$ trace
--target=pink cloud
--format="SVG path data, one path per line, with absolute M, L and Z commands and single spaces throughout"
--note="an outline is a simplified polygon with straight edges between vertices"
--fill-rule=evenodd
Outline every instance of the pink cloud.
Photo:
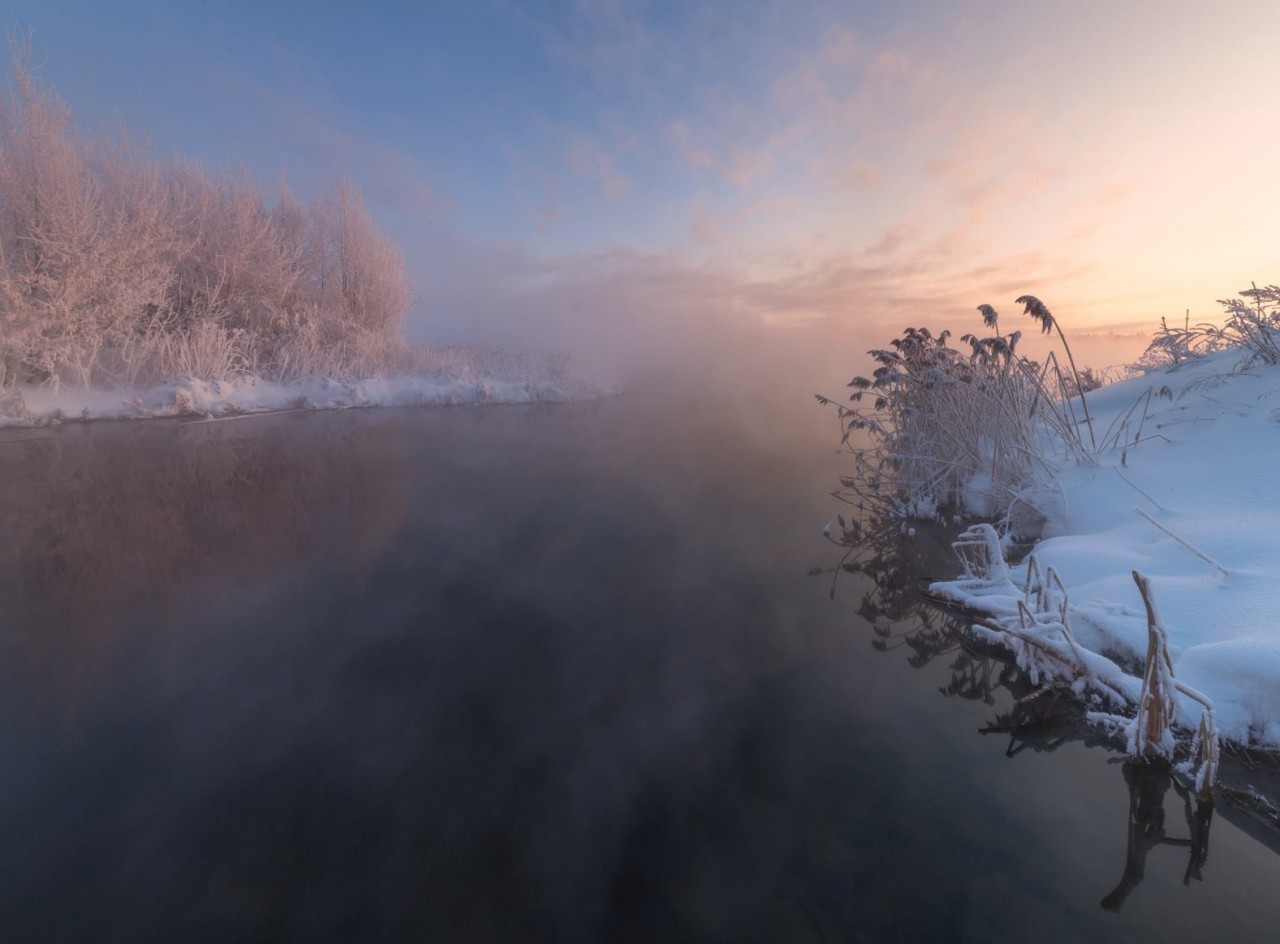
M 612 201 L 623 201 L 631 194 L 632 181 L 618 169 L 615 159 L 598 141 L 586 136 L 574 136 L 565 155 L 565 163 L 570 172 L 580 179 L 595 185 L 606 198 Z
M 686 166 L 696 171 L 710 169 L 715 166 L 715 161 L 710 152 L 694 143 L 693 137 L 683 121 L 677 119 L 668 125 L 668 134 L 674 142 L 677 150 Z
M 867 71 L 872 76 L 891 78 L 898 78 L 908 75 L 911 70 L 910 60 L 906 54 L 897 48 L 887 48 L 878 52 L 871 61 Z

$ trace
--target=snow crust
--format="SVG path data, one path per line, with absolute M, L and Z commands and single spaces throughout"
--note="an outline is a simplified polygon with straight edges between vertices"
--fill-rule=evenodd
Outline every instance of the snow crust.
M 221 381 L 179 379 L 136 391 L 81 390 L 26 387 L 0 395 L 0 428 L 45 425 L 58 422 L 184 416 L 201 416 L 209 419 L 292 410 L 341 409 L 386 406 L 509 404 L 582 401 L 618 395 L 621 391 L 608 384 L 577 377 L 518 379 L 477 376 L 434 374 L 403 374 L 345 383 L 317 377 L 289 386 L 255 378 Z
M 1144 406 L 1131 413 L 1127 432 L 1101 454 L 1097 466 L 1066 466 L 1055 476 L 1064 498 L 1034 551 L 1041 567 L 1054 567 L 1068 592 L 1070 624 L 1080 645 L 1140 666 L 1147 647 L 1146 614 L 1131 572 L 1136 569 L 1148 577 L 1165 620 L 1176 678 L 1213 699 L 1219 735 L 1236 742 L 1280 750 L 1280 367 L 1259 365 L 1243 369 L 1239 351 L 1225 351 L 1172 369 L 1119 383 L 1088 395 L 1099 434 L 1152 391 L 1140 435 L 1137 430 Z M 1007 579 L 943 581 L 931 587 L 936 594 L 998 617 L 1016 614 L 1028 573 L 1026 564 L 1008 568 Z M 1178 705 L 1179 724 L 1194 729 L 1200 708 L 1184 699 Z

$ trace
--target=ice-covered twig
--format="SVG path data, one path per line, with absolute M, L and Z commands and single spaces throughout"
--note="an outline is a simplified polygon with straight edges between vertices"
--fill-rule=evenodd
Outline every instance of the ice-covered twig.
M 1174 676 L 1171 658 L 1168 651 L 1167 634 L 1147 578 L 1134 569 L 1132 576 L 1146 606 L 1148 629 L 1148 650 L 1137 712 L 1129 731 L 1129 754 L 1136 759 L 1172 759 L 1173 743 L 1171 727 L 1176 707 L 1174 696 Z
M 965 568 L 966 576 L 1001 583 L 1011 583 L 1011 578 L 1003 554 L 1000 539 L 994 528 L 989 523 L 981 523 L 972 526 L 962 533 L 952 545 Z
M 1175 678 L 1168 646 L 1168 634 L 1147 579 L 1135 571 L 1133 576 L 1147 608 L 1148 654 L 1142 679 L 1129 675 L 1114 661 L 1079 644 L 1071 628 L 1071 605 L 1064 583 L 1053 566 L 1043 567 L 1034 554 L 1028 558 L 1026 578 L 1021 587 L 1011 584 L 993 527 L 974 526 L 954 546 L 966 568 L 967 581 L 956 584 L 962 597 L 976 594 L 993 601 L 1010 590 L 1014 595 L 1012 611 L 1004 603 L 970 623 L 977 638 L 1006 647 L 1032 684 L 1042 690 L 1057 685 L 1068 686 L 1079 697 L 1088 692 L 1117 707 L 1137 705 L 1136 715 L 1130 719 L 1108 712 L 1090 712 L 1090 719 L 1126 733 L 1130 756 L 1143 760 L 1172 761 L 1175 744 L 1172 729 L 1178 710 L 1178 696 L 1184 696 L 1202 707 L 1201 717 L 1189 751 L 1189 760 L 1177 768 L 1193 780 L 1202 799 L 1209 799 L 1216 773 L 1219 746 L 1212 701 L 1205 694 Z M 1000 582 L 992 579 L 993 573 L 1006 575 Z M 999 592 L 996 599 L 989 596 L 992 588 Z
M 1201 800 L 1210 801 L 1219 761 L 1219 745 L 1212 701 L 1203 693 L 1175 679 L 1168 647 L 1167 630 L 1157 606 L 1149 579 L 1135 570 L 1132 575 L 1144 601 L 1148 619 L 1149 645 L 1138 713 L 1130 729 L 1129 753 L 1136 759 L 1158 758 L 1168 760 L 1173 756 L 1171 728 L 1176 707 L 1175 693 L 1180 693 L 1199 703 L 1204 708 L 1190 748 L 1190 759 L 1179 768 L 1186 772 L 1198 765 L 1193 784 Z

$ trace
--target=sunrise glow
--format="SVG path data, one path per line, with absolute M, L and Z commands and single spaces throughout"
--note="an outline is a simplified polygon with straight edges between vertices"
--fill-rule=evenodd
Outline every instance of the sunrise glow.
M 1255 40 L 1280 26 L 1280 9 L 1270 3 L 828 4 L 580 2 L 386 5 L 356 16 L 310 4 L 233 4 L 235 16 L 190 4 L 19 3 L 13 16 L 34 26 L 45 72 L 83 122 L 107 127 L 113 113 L 161 154 L 182 153 L 218 167 L 242 167 L 267 184 L 285 170 L 298 190 L 334 172 L 354 175 L 378 221 L 401 243 L 421 291 L 410 330 L 423 339 L 535 344 L 544 337 L 631 335 L 639 319 L 712 319 L 852 340 L 919 322 L 960 321 L 980 302 L 1009 306 L 1017 294 L 1033 290 L 1082 330 L 1148 332 L 1163 317 L 1212 318 L 1217 298 L 1275 277 L 1280 259 L 1271 231 L 1280 203 L 1274 168 L 1280 128 L 1271 118 L 1280 82 Z

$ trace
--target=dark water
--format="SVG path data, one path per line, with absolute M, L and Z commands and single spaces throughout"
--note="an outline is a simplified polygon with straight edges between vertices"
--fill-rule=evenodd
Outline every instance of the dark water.
M 839 556 L 819 535 L 838 468 L 834 421 L 805 400 L 753 409 L 730 397 L 714 402 L 654 387 L 614 401 L 564 407 L 349 412 L 190 425 L 157 422 L 4 434 L 0 468 L 0 941 L 1091 941 L 1272 940 L 1280 911 L 1280 858 L 1218 816 L 1200 879 L 1185 885 L 1189 847 L 1153 842 L 1118 913 L 1099 906 L 1126 873 L 1131 791 L 1112 754 L 1074 742 L 1006 757 L 1010 737 L 976 733 L 1001 707 L 938 694 L 953 677 L 953 654 L 912 670 L 902 652 L 875 652 L 851 582 L 830 602 L 827 582 L 806 572 Z M 1138 824 L 1146 839 L 1188 837 L 1179 797 L 1156 789 L 1166 828 Z

